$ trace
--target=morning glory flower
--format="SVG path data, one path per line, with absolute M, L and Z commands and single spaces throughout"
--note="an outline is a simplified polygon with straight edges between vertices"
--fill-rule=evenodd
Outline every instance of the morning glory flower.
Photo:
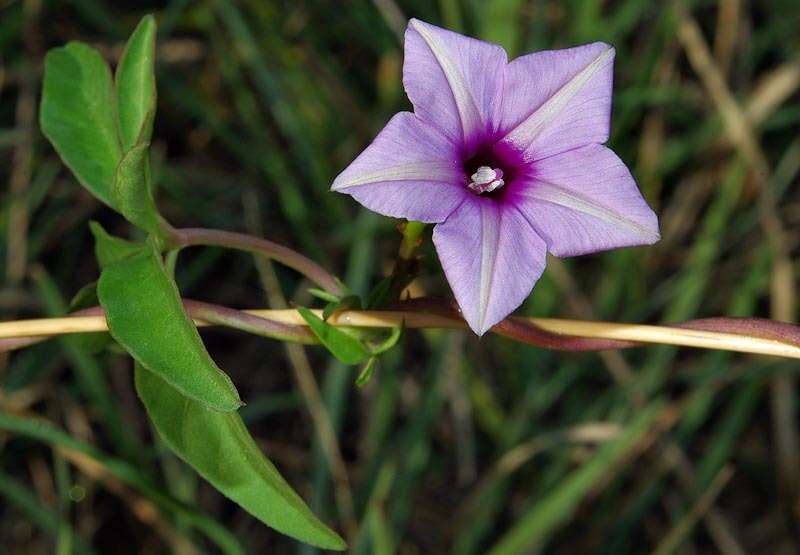
M 547 251 L 556 256 L 573 256 L 620 247 L 651 244 L 659 239 L 657 217 L 644 200 L 625 164 L 603 144 L 609 137 L 614 48 L 603 43 L 528 54 L 509 62 L 503 48 L 412 19 L 406 31 L 403 83 L 415 111 L 397 113 L 364 152 L 335 179 L 331 190 L 347 193 L 367 208 L 384 215 L 435 224 L 432 241 L 463 316 L 472 330 L 480 336 L 522 304 L 545 269 Z

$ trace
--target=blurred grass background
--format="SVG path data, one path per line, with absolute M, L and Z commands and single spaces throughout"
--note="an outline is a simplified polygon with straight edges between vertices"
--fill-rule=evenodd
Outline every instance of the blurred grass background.
M 800 141 L 800 4 L 795 0 L 711 0 L 683 2 L 576 0 L 351 0 L 148 2 L 0 0 L 0 178 L 6 184 L 0 208 L 0 316 L 2 320 L 65 313 L 70 297 L 98 275 L 86 222 L 93 217 L 119 235 L 131 234 L 128 226 L 79 187 L 38 131 L 37 114 L 42 62 L 46 50 L 77 38 L 95 45 L 113 62 L 140 16 L 153 11 L 159 21 L 158 108 L 154 139 L 160 208 L 173 224 L 251 231 L 296 248 L 342 276 L 353 290 L 363 294 L 390 268 L 398 245 L 397 222 L 366 212 L 348 197 L 327 192 L 331 181 L 396 111 L 409 108 L 401 83 L 403 28 L 411 16 L 499 43 L 512 55 L 603 40 L 617 47 L 612 146 L 631 167 L 646 197 L 660 215 L 663 238 L 657 246 L 554 261 L 520 313 L 656 323 L 719 315 L 795 318 L 793 253 L 798 252 Z M 319 348 L 297 348 L 226 331 L 206 331 L 203 337 L 248 404 L 241 413 L 270 458 L 320 516 L 347 535 L 354 553 L 800 553 L 800 456 L 795 362 L 661 347 L 595 354 L 561 354 L 456 332 L 408 332 L 363 391 L 354 388 L 355 370 L 338 365 Z M 0 435 L 0 550 L 10 553 L 314 552 L 266 528 L 218 494 L 157 442 L 133 391 L 130 360 L 113 349 L 91 355 L 86 342 L 67 337 L 0 358 L 0 429 L 9 429 L 5 418 L 46 418 L 53 427 Z M 176 274 L 185 296 L 238 307 L 278 306 L 284 298 L 308 304 L 307 285 L 290 271 L 257 264 L 247 256 L 208 248 L 182 254 Z M 432 248 L 425 245 L 425 272 L 415 285 L 419 293 L 449 295 Z

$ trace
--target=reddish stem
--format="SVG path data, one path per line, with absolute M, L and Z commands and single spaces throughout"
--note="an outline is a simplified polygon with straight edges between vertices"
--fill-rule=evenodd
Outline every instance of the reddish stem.
M 341 282 L 334 276 L 315 262 L 301 254 L 280 244 L 264 239 L 236 232 L 199 228 L 170 229 L 169 246 L 178 247 L 203 246 L 215 246 L 240 250 L 261 255 L 279 262 L 299 272 L 325 290 L 335 295 L 341 296 L 344 292 Z

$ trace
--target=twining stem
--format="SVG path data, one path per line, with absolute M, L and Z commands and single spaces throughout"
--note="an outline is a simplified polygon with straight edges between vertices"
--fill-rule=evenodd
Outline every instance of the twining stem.
M 316 338 L 306 326 L 272 320 L 253 313 L 197 301 L 187 301 L 184 304 L 188 312 L 193 318 L 206 324 L 226 326 L 256 335 L 268 337 L 284 341 L 311 344 L 317 343 Z
M 177 248 L 196 246 L 215 246 L 240 250 L 261 255 L 279 262 L 301 273 L 326 291 L 338 296 L 344 294 L 344 288 L 338 279 L 312 260 L 295 251 L 277 243 L 261 238 L 235 232 L 198 228 L 186 228 L 182 229 L 170 229 L 167 240 L 170 247 Z
M 683 323 L 675 326 L 658 326 L 547 318 L 511 317 L 494 327 L 491 332 L 525 343 L 543 347 L 564 350 L 600 350 L 632 347 L 643 344 L 661 344 L 769 355 L 800 360 L 800 328 L 767 320 L 718 318 Z M 327 322 L 337 326 L 372 328 L 391 328 L 402 324 L 407 328 L 432 328 L 465 329 L 467 324 L 455 315 L 414 310 L 384 310 L 380 311 L 346 311 L 333 315 Z M 0 341 L 11 338 L 45 337 L 64 334 L 104 331 L 108 328 L 102 314 L 48 319 L 27 320 L 0 323 Z M 247 331 L 247 327 L 274 326 L 277 322 L 298 330 L 306 323 L 295 309 L 235 311 L 227 308 L 226 318 L 233 318 L 233 314 L 241 312 L 254 318 L 246 326 L 241 323 L 243 317 L 235 316 L 235 327 Z M 210 325 L 208 321 L 198 318 L 198 326 Z M 194 317 L 193 305 L 190 301 L 186 307 Z M 215 317 L 216 323 L 225 324 L 224 319 Z M 206 305 L 219 313 L 214 305 Z M 270 333 L 259 333 L 263 335 L 274 336 Z

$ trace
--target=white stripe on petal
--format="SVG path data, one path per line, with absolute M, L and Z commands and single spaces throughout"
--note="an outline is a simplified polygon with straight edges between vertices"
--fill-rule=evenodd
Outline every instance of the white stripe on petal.
M 659 234 L 651 229 L 621 215 L 605 207 L 584 198 L 555 184 L 537 179 L 534 185 L 525 190 L 524 195 L 529 198 L 551 203 L 594 217 L 614 226 L 634 232 L 641 235 L 641 237 L 654 242 L 659 239 Z
M 481 245 L 480 252 L 481 257 L 479 291 L 479 320 L 481 327 L 485 323 L 489 300 L 492 293 L 492 284 L 495 273 L 495 264 L 498 254 L 500 220 L 503 214 L 492 207 L 486 202 L 480 204 Z
M 505 137 L 509 141 L 524 148 L 528 145 L 565 109 L 569 102 L 599 70 L 603 68 L 614 56 L 614 49 L 611 47 L 601 52 L 595 59 L 563 86 L 550 98 L 529 116 L 510 131 Z
M 462 124 L 463 137 L 467 137 L 473 129 L 477 129 L 481 122 L 481 116 L 475 101 L 464 78 L 456 64 L 451 58 L 445 46 L 432 31 L 416 20 L 412 20 L 410 23 L 428 45 L 441 68 L 448 82 L 456 104 Z
M 332 186 L 332 190 L 337 191 L 352 187 L 391 181 L 431 181 L 451 183 L 457 183 L 459 175 L 453 164 L 445 161 L 431 160 L 391 166 L 374 171 L 355 175 L 347 179 L 337 179 Z

